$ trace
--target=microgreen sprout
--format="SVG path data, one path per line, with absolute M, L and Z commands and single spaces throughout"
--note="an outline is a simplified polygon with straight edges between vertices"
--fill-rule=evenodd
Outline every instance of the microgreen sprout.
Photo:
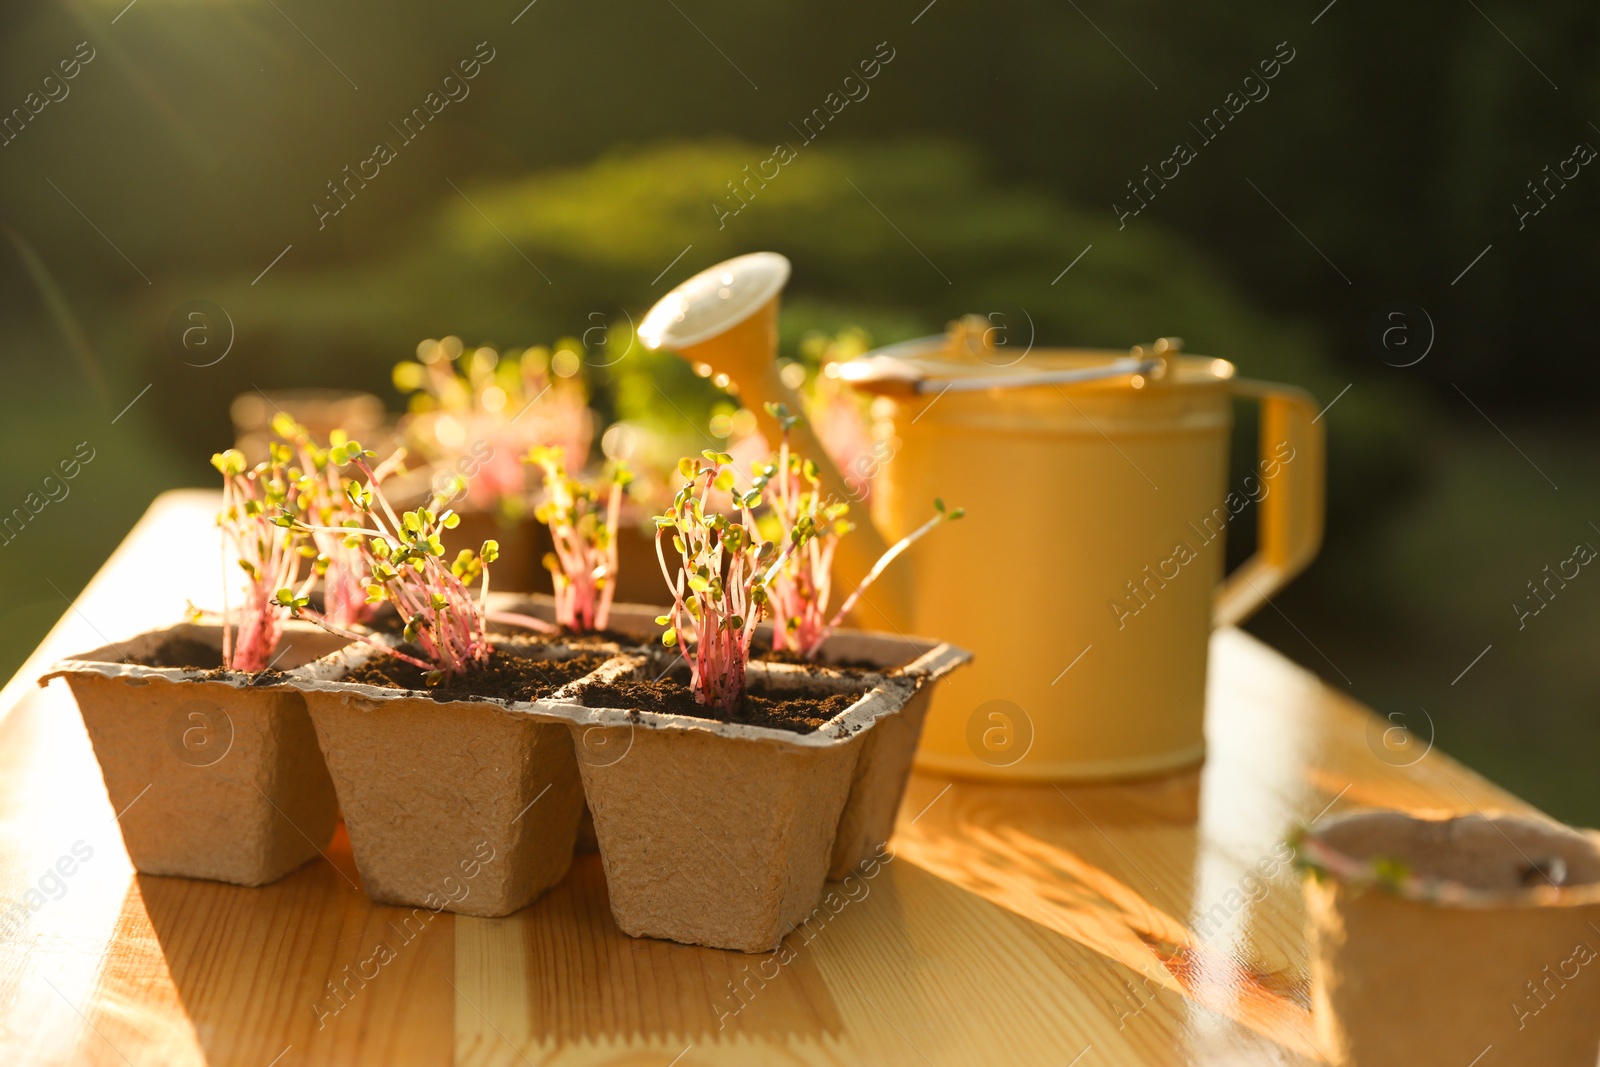
M 832 586 L 831 567 L 838 540 L 855 528 L 848 518 L 849 504 L 822 498 L 819 470 L 813 462 L 790 451 L 788 434 L 799 419 L 780 404 L 767 406 L 783 432 L 776 459 L 755 468 L 754 488 L 764 490 L 776 525 L 788 531 L 804 527 L 809 534 L 797 551 L 775 570 L 769 585 L 775 651 L 792 650 L 811 662 L 816 660 L 825 642 L 884 570 L 913 544 L 942 523 L 962 519 L 964 508 L 947 509 L 943 501 L 935 499 L 935 516 L 887 549 L 830 619 L 827 612 Z
M 675 603 L 657 622 L 668 627 L 661 639 L 669 648 L 681 644 L 691 667 L 691 687 L 697 701 L 729 718 L 741 699 L 753 632 L 768 600 L 767 582 L 810 534 L 809 525 L 795 526 L 777 540 L 763 539 L 752 511 L 762 500 L 760 488 L 737 493 L 729 454 L 706 450 L 702 462 L 690 457 L 679 461 L 679 471 L 687 481 L 663 514 L 656 517 L 658 559 Z M 731 515 L 706 512 L 706 499 L 715 492 L 732 492 L 735 508 Z M 668 566 L 665 548 L 668 538 L 681 566 L 675 576 Z
M 769 588 L 770 612 L 774 620 L 773 647 L 777 651 L 792 650 L 803 655 L 814 654 L 829 629 L 826 614 L 830 593 L 832 560 L 839 537 L 854 527 L 846 518 L 849 504 L 823 501 L 820 486 L 820 473 L 814 463 L 795 454 L 789 448 L 788 433 L 799 419 L 782 405 L 769 405 L 769 410 L 784 432 L 777 457 L 753 464 L 754 487 L 763 490 L 769 510 L 763 525 L 791 531 L 805 519 L 814 533 L 775 574 Z
M 577 633 L 605 630 L 615 592 L 618 569 L 618 524 L 624 489 L 632 479 L 627 466 L 617 463 L 610 466 L 607 489 L 585 485 L 569 475 L 564 467 L 562 449 L 536 446 L 525 460 L 542 468 L 546 497 L 536 510 L 535 517 L 550 529 L 554 548 L 543 560 L 553 579 L 556 623 L 567 631 Z
M 420 657 L 379 644 L 366 635 L 350 631 L 310 608 L 306 597 L 288 588 L 279 589 L 278 600 L 332 632 L 374 645 L 385 652 L 426 670 L 430 686 L 488 663 L 492 649 L 488 637 L 489 614 L 485 608 L 489 587 L 489 566 L 498 558 L 498 542 L 486 540 L 478 551 L 463 549 L 448 563 L 441 540 L 443 531 L 457 527 L 460 518 L 442 505 L 461 488 L 453 484 L 414 510 L 397 513 L 382 491 L 380 474 L 367 463 L 375 455 L 353 440 L 329 449 L 329 462 L 338 467 L 352 466 L 362 477 L 343 483 L 349 502 L 363 520 L 362 527 L 309 525 L 285 510 L 277 518 L 278 525 L 306 533 L 327 532 L 342 536 L 344 547 L 358 554 L 364 566 L 366 599 L 374 605 L 389 601 L 404 621 L 403 637 L 420 652 Z M 507 619 L 545 630 L 549 625 L 517 616 Z M 475 598 L 470 589 L 475 582 L 480 587 Z
M 312 569 L 323 581 L 323 615 L 334 625 L 345 627 L 369 623 L 378 605 L 369 602 L 364 585 L 365 563 L 358 549 L 346 546 L 347 535 L 337 530 L 364 526 L 363 517 L 347 488 L 347 481 L 332 458 L 332 451 L 348 442 L 346 434 L 336 430 L 331 434 L 329 447 L 322 447 L 303 426 L 281 411 L 272 422 L 273 431 L 293 448 L 296 466 L 289 468 L 296 512 L 313 528 L 309 535 L 317 550 Z M 402 462 L 400 452 L 373 469 L 375 480 L 380 481 Z
M 211 462 L 223 477 L 223 507 L 216 520 L 247 578 L 244 604 L 237 613 L 229 609 L 226 579 L 223 583 L 222 665 L 231 670 L 257 672 L 270 666 L 290 609 L 277 596 L 277 591 L 297 585 L 303 559 L 317 554 L 296 531 L 275 526 L 274 516 L 293 506 L 290 493 L 289 448 L 274 442 L 267 460 L 248 469 L 244 455 L 234 448 L 212 456 Z M 315 578 L 306 578 L 307 587 Z

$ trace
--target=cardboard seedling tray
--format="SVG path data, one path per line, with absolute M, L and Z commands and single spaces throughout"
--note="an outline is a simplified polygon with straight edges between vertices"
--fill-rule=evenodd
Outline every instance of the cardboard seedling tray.
M 748 678 L 774 688 L 859 693 L 859 699 L 816 731 L 805 734 L 689 716 L 583 706 L 574 699 L 577 685 L 662 669 L 657 607 L 615 605 L 609 627 L 633 647 L 502 635 L 552 660 L 590 652 L 611 656 L 599 670 L 540 701 L 438 700 L 431 693 L 346 682 L 347 673 L 384 652 L 365 644 L 344 644 L 311 626 L 293 627 L 307 649 L 281 665 L 294 667 L 285 685 L 252 689 L 236 679 L 196 680 L 193 672 L 131 666 L 119 661 L 164 639 L 163 631 L 59 665 L 79 698 L 118 809 L 149 799 L 143 786 L 190 773 L 192 761 L 154 774 L 158 744 L 171 754 L 172 701 L 148 698 L 156 679 L 213 702 L 226 698 L 237 777 L 184 781 L 187 791 L 123 824 L 139 869 L 258 884 L 279 876 L 326 845 L 341 806 L 367 893 L 376 901 L 487 916 L 505 915 L 531 902 L 566 873 L 586 801 L 607 872 L 614 916 L 627 933 L 754 952 L 768 950 L 815 909 L 826 877 L 842 877 L 881 848 L 890 836 L 933 684 L 971 656 L 942 642 L 842 630 L 827 642 L 821 668 L 752 661 Z M 491 607 L 551 618 L 549 597 L 500 594 Z M 828 662 L 879 665 L 882 669 L 833 670 Z

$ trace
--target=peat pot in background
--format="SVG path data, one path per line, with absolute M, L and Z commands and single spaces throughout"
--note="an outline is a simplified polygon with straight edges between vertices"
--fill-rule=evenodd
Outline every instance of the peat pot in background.
M 306 427 L 313 439 L 326 442 L 334 431 L 344 431 L 353 441 L 380 443 L 387 418 L 383 401 L 375 395 L 363 392 L 320 388 L 301 388 L 241 393 L 229 405 L 237 447 L 252 465 L 266 459 L 268 443 L 273 439 L 272 420 L 281 412 Z

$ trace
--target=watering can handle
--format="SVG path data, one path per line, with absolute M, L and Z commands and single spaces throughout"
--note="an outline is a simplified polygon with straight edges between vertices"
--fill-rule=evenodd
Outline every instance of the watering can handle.
M 1256 398 L 1260 403 L 1259 470 L 1263 486 L 1259 504 L 1257 552 L 1224 578 L 1213 599 L 1213 626 L 1227 626 L 1241 624 L 1306 567 L 1317 554 L 1323 536 L 1325 485 L 1325 440 L 1315 399 L 1302 389 L 1241 378 L 1234 383 L 1237 395 Z

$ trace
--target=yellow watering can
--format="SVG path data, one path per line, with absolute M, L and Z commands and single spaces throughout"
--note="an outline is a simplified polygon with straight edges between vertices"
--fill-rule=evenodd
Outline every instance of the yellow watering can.
M 898 345 L 829 369 L 836 377 L 888 400 L 891 452 L 880 458 L 873 491 L 873 524 L 843 539 L 834 565 L 841 588 L 851 590 L 885 547 L 926 520 L 935 496 L 966 508 L 967 517 L 923 540 L 874 587 L 861 624 L 942 638 L 975 650 L 974 664 L 935 693 L 918 756 L 918 766 L 956 775 L 1033 780 L 1116 778 L 1162 773 L 1203 759 L 1203 712 L 1209 631 L 1247 618 L 1315 558 L 1323 527 L 1324 440 L 1314 399 L 1300 389 L 1240 379 L 1228 361 L 1186 354 L 1170 339 L 1128 352 L 1032 348 L 1019 358 L 992 344 L 984 320 L 969 320 L 943 336 Z M 776 302 L 789 273 L 788 261 L 775 253 L 756 253 L 719 264 L 686 281 L 655 306 L 639 328 L 646 347 L 667 347 L 729 375 L 772 438 L 765 403 L 804 407 L 776 375 Z M 1261 402 L 1259 459 L 1251 475 L 1228 487 L 1232 400 L 1238 395 Z M 1253 502 L 1258 508 L 1258 553 L 1225 578 L 1223 544 L 1228 521 Z M 846 484 L 817 441 L 791 434 L 795 447 L 822 466 L 828 490 L 846 499 Z

